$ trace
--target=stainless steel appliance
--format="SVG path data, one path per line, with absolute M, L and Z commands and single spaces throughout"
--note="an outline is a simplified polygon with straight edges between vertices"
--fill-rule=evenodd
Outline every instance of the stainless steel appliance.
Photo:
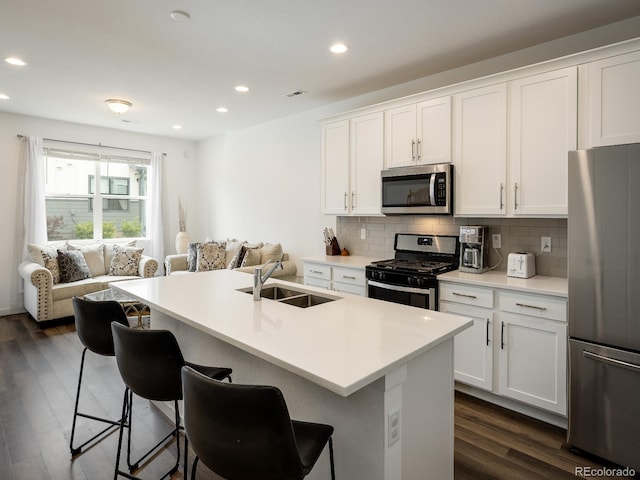
M 571 446 L 633 469 L 640 470 L 640 248 L 640 143 L 569 152 L 568 278 L 569 284 L 569 415 L 567 442 Z
M 488 270 L 488 231 L 486 227 L 480 226 L 461 226 L 459 238 L 460 244 L 460 258 L 459 267 L 460 271 L 471 273 L 482 273 Z
M 382 213 L 387 215 L 400 214 L 440 214 L 449 215 L 453 214 L 452 195 L 452 188 L 453 168 L 451 164 L 433 164 L 393 168 L 381 171 L 382 189 Z
M 396 234 L 394 245 L 395 254 L 393 259 L 379 261 L 365 267 L 366 278 L 368 279 L 368 297 L 428 309 L 437 310 L 438 286 L 437 275 L 456 269 L 459 252 L 459 242 L 457 236 L 446 236 L 411 234 Z

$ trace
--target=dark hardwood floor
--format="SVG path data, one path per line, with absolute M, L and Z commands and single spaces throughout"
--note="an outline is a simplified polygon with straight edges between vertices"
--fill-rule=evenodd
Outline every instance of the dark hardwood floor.
M 74 399 L 82 346 L 75 333 L 73 322 L 60 322 L 42 328 L 25 314 L 0 317 L 0 478 L 6 480 L 97 480 L 113 478 L 117 433 L 108 436 L 91 448 L 72 458 L 69 452 L 69 441 Z M 478 479 L 563 479 L 576 478 L 576 467 L 600 468 L 608 466 L 575 454 L 566 448 L 564 430 L 503 409 L 457 392 L 455 423 L 455 480 Z M 106 358 L 87 353 L 81 410 L 113 418 L 119 417 L 124 388 L 113 358 Z M 168 421 L 143 399 L 134 402 L 134 445 L 145 447 L 170 429 Z M 138 474 L 144 478 L 158 478 L 175 460 L 175 444 L 163 451 Z M 88 420 L 78 420 L 78 437 L 97 429 Z M 202 466 L 198 469 L 198 478 L 211 479 L 219 478 Z M 183 478 L 181 469 L 172 479 Z M 591 478 L 615 478 L 610 476 L 592 476 Z

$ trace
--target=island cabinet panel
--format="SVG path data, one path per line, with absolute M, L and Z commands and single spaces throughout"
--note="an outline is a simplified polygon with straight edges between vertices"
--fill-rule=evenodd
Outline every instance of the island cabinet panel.
M 512 399 L 527 405 L 563 416 L 567 413 L 566 387 L 567 381 L 567 364 L 566 349 L 567 339 L 566 316 L 567 300 L 562 297 L 534 294 L 518 291 L 476 286 L 462 283 L 440 281 L 440 311 L 468 316 L 474 319 L 473 327 L 457 335 L 454 342 L 455 354 L 454 376 L 457 381 L 502 397 Z M 495 401 L 496 397 L 488 396 L 486 399 Z
M 365 265 L 374 260 L 364 258 L 360 265 L 338 265 L 321 261 L 303 260 L 304 280 L 305 285 L 315 286 L 341 292 L 350 293 L 366 297 L 367 295 L 367 281 L 365 275 Z M 338 257 L 341 261 L 343 257 Z
M 581 86 L 586 93 L 580 117 L 585 124 L 584 133 L 585 137 L 580 148 L 588 148 L 600 146 L 640 142 L 640 51 L 634 51 L 588 63 L 581 67 Z
M 366 115 L 362 115 L 346 120 L 326 124 L 322 126 L 322 175 L 323 213 L 341 215 L 381 215 L 381 171 L 383 167 L 383 113 L 379 112 Z

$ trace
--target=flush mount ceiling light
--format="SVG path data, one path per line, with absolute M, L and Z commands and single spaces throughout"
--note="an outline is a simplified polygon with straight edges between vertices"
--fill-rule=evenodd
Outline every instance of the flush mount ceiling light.
M 126 112 L 132 105 L 132 103 L 125 100 L 117 99 L 106 99 L 105 102 L 111 111 L 118 114 L 122 114 Z
M 225 107 L 218 107 L 216 110 L 217 112 L 222 113 L 227 113 L 228 111 L 229 110 Z
M 190 20 L 191 17 L 190 14 L 184 11 L 179 10 L 175 10 L 170 13 L 170 16 L 174 21 L 179 22 Z
M 171 127 L 175 130 L 181 130 L 182 128 L 182 126 L 177 124 L 175 125 L 174 125 Z
M 0 99 L 3 100 L 7 100 L 11 98 L 5 94 L 0 93 Z
M 342 43 L 334 43 L 330 48 L 330 52 L 338 54 L 345 53 L 348 49 L 347 45 L 346 45 Z
M 235 90 L 238 92 L 245 93 L 250 91 L 249 87 L 243 85 L 239 85 L 235 87 Z
M 9 58 L 5 58 L 5 62 L 15 66 L 24 66 L 27 64 L 24 61 L 16 57 L 7 57 Z

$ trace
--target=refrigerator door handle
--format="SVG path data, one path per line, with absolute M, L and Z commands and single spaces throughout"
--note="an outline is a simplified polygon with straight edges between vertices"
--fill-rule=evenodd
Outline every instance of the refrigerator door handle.
M 632 363 L 626 362 L 608 357 L 600 355 L 584 350 L 582 355 L 586 358 L 603 363 L 634 371 L 640 372 L 640 366 Z

